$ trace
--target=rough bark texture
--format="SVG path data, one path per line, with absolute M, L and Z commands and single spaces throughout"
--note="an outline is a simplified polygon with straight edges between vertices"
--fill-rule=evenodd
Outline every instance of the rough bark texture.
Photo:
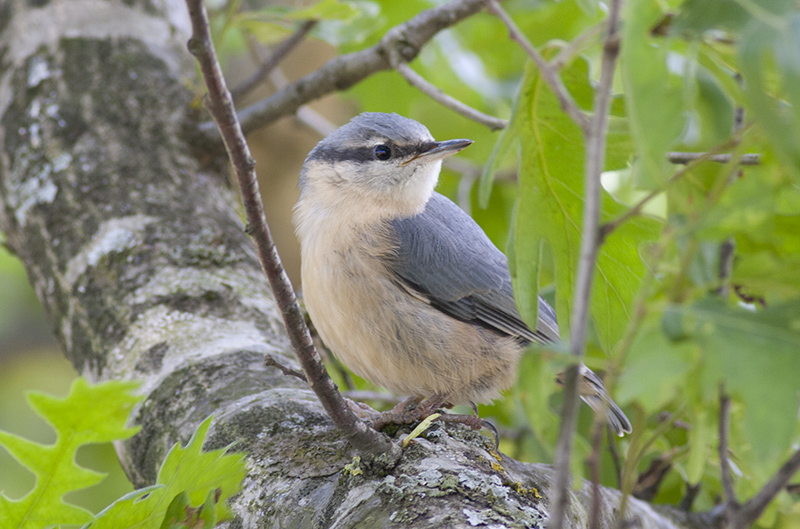
M 212 412 L 216 416 L 209 448 L 235 443 L 248 454 L 249 474 L 233 507 L 237 517 L 228 527 L 461 527 L 540 527 L 547 518 L 550 469 L 492 456 L 484 436 L 464 430 L 435 430 L 408 449 L 391 474 L 377 475 L 353 460 L 355 455 L 332 427 L 315 398 L 299 381 L 262 366 L 265 352 L 294 364 L 274 303 L 238 216 L 223 160 L 208 158 L 196 132 L 196 117 L 185 82 L 195 74 L 185 43 L 189 35 L 185 7 L 180 0 L 35 0 L 1 0 L 0 15 L 0 225 L 9 246 L 24 263 L 65 352 L 78 371 L 94 380 L 139 379 L 146 398 L 134 414 L 143 431 L 118 449 L 126 471 L 137 486 L 152 483 L 159 463 L 172 443 L 187 440 L 198 423 Z M 627 518 L 640 527 L 679 527 L 644 503 L 630 499 Z M 567 525 L 585 527 L 588 491 L 575 496 Z M 617 491 L 603 490 L 603 527 L 611 527 L 621 497 Z

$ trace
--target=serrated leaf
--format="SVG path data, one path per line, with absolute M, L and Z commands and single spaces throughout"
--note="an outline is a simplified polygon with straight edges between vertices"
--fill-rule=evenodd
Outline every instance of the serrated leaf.
M 176 443 L 169 452 L 159 471 L 156 486 L 150 488 L 144 493 L 137 491 L 122 498 L 97 515 L 96 521 L 88 525 L 86 529 L 151 528 L 158 529 L 164 520 L 170 503 L 180 494 L 185 494 L 192 508 L 199 507 L 207 501 L 210 493 L 214 493 L 218 504 L 215 508 L 219 521 L 231 517 L 226 501 L 238 492 L 245 475 L 244 454 L 227 453 L 227 449 L 208 451 L 202 450 L 211 421 L 211 416 L 199 425 L 185 448 Z
M 188 495 L 184 492 L 180 493 L 173 499 L 168 508 L 160 529 L 213 529 L 217 522 L 218 489 L 209 491 L 204 504 L 196 508 L 192 507 Z
M 535 70 L 529 68 L 524 81 L 523 97 L 519 112 L 522 122 L 519 128 L 522 147 L 520 170 L 520 200 L 515 227 L 515 249 L 516 265 L 512 274 L 518 306 L 527 323 L 534 324 L 537 306 L 540 247 L 545 244 L 551 249 L 554 261 L 556 289 L 556 307 L 563 335 L 567 330 L 579 253 L 583 210 L 584 139 L 581 130 L 561 110 L 558 100 Z M 621 336 L 630 318 L 628 311 L 645 269 L 638 252 L 640 243 L 657 238 L 661 225 L 651 218 L 638 217 L 620 225 L 608 238 L 600 249 L 590 308 L 596 332 L 602 348 L 608 351 Z M 561 73 L 564 83 L 578 102 L 591 103 L 593 93 L 588 78 L 588 64 L 580 58 Z M 601 220 L 606 221 L 616 218 L 626 210 L 603 191 Z
M 0 494 L 0 518 L 4 523 L 3 528 L 36 528 L 65 524 L 83 524 L 92 519 L 92 513 L 63 501 L 63 496 L 69 492 L 92 486 L 105 476 L 75 464 L 75 456 L 81 446 L 91 443 L 99 443 L 130 438 L 139 428 L 127 428 L 126 423 L 132 408 L 142 398 L 133 394 L 138 384 L 134 382 L 112 381 L 92 386 L 83 378 L 77 378 L 73 384 L 67 397 L 58 399 L 39 392 L 28 394 L 29 404 L 56 430 L 56 441 L 52 446 L 36 443 L 0 430 L 0 443 L 15 459 L 36 475 L 36 484 L 31 491 L 19 500 L 12 500 Z

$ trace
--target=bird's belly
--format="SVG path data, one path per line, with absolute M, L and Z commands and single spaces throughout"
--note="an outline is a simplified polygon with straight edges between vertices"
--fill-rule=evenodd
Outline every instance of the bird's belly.
M 512 384 L 521 348 L 511 339 L 453 318 L 406 292 L 386 273 L 373 273 L 383 266 L 377 258 L 355 252 L 344 252 L 340 250 L 326 255 L 304 256 L 302 272 L 304 299 L 312 320 L 324 342 L 345 365 L 358 375 L 399 395 L 425 397 L 444 393 L 452 403 L 487 402 L 498 396 L 499 392 Z

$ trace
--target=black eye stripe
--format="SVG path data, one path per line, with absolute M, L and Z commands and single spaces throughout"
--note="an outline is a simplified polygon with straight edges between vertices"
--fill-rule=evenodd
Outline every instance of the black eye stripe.
M 339 148 L 330 147 L 314 149 L 308 156 L 308 160 L 331 162 L 347 161 L 358 162 L 373 162 L 377 161 L 374 150 L 376 145 L 371 146 Z M 384 143 L 379 145 L 388 145 L 391 149 L 392 155 L 392 159 L 404 159 L 413 155 L 423 153 L 428 151 L 435 147 L 437 143 L 430 141 L 425 141 L 418 144 L 410 145 L 399 145 L 389 142 Z

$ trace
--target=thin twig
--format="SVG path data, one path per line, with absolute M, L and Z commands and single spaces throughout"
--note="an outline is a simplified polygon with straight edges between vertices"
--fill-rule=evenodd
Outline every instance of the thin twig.
M 726 509 L 729 515 L 733 515 L 738 507 L 731 474 L 730 463 L 728 457 L 728 441 L 729 429 L 728 424 L 729 420 L 730 398 L 724 393 L 724 387 L 720 384 L 719 395 L 720 408 L 719 427 L 719 434 L 718 455 L 720 463 L 721 477 L 726 503 Z
M 594 113 L 588 127 L 584 127 L 586 143 L 585 183 L 582 238 L 570 325 L 570 354 L 581 359 L 585 349 L 592 281 L 601 239 L 599 226 L 600 210 L 601 173 L 604 167 L 608 116 L 610 107 L 612 82 L 620 45 L 618 30 L 620 20 L 621 0 L 610 0 L 607 35 L 604 42 L 600 76 L 593 107 Z M 569 476 L 572 442 L 577 421 L 578 391 L 578 368 L 576 364 L 567 371 L 559 435 L 554 461 L 556 474 L 552 516 L 549 528 L 561 529 L 567 511 L 570 481 Z
M 295 115 L 297 120 L 303 125 L 317 133 L 322 137 L 326 136 L 338 128 L 338 127 L 318 112 L 308 105 L 302 105 L 296 111 Z M 269 75 L 269 79 L 277 89 L 282 90 L 290 84 L 281 68 L 275 68 Z
M 621 490 L 622 486 L 622 466 L 620 460 L 620 456 L 616 444 L 617 438 L 611 428 L 606 428 L 608 448 L 613 463 L 617 484 L 617 488 Z
M 719 252 L 720 256 L 718 270 L 720 285 L 714 292 L 726 300 L 730 294 L 730 280 L 733 270 L 733 265 L 735 254 L 736 245 L 733 237 L 728 237 L 720 246 Z
M 304 126 L 324 137 L 334 131 L 337 127 L 313 109 L 306 105 L 303 105 L 296 110 L 295 117 Z M 280 67 L 275 67 L 269 72 L 268 77 L 271 83 L 277 90 L 281 90 L 290 84 L 288 80 L 282 72 Z M 248 44 L 249 50 L 251 55 L 257 63 L 263 62 L 258 51 L 257 42 L 252 38 L 248 38 Z
M 698 482 L 697 484 L 686 484 L 686 492 L 678 505 L 678 508 L 684 511 L 688 512 L 692 511 L 693 505 L 695 500 L 701 489 L 701 483 Z
M 598 529 L 600 523 L 600 519 L 602 504 L 602 498 L 600 492 L 601 471 L 600 458 L 602 435 L 604 428 L 604 423 L 597 417 L 593 424 L 592 431 L 592 450 L 588 459 L 588 465 L 590 470 L 590 474 L 592 493 L 591 507 L 589 525 L 590 529 Z
M 666 157 L 670 163 L 677 164 L 687 164 L 696 160 L 701 159 L 705 161 L 710 161 L 723 164 L 735 161 L 740 165 L 759 165 L 761 162 L 762 154 L 748 153 L 739 155 L 735 158 L 730 154 L 714 154 L 698 152 L 669 152 Z
M 511 39 L 518 42 L 535 63 L 542 76 L 554 92 L 559 101 L 562 110 L 569 115 L 574 122 L 586 133 L 590 125 L 588 117 L 577 105 L 555 69 L 548 63 L 521 31 L 512 19 L 496 0 L 485 0 L 488 9 L 504 23 L 508 30 Z
M 580 53 L 589 42 L 601 35 L 606 29 L 606 20 L 589 27 L 563 47 L 558 53 L 550 62 L 550 67 L 555 70 L 559 70 L 572 61 L 573 58 Z
M 656 495 L 663 480 L 672 468 L 672 463 L 675 457 L 682 452 L 682 447 L 674 447 L 666 454 L 662 454 L 652 459 L 648 468 L 638 476 L 632 494 L 635 498 L 651 502 Z
M 467 118 L 483 125 L 493 130 L 499 130 L 504 128 L 508 125 L 508 121 L 491 116 L 483 113 L 446 94 L 441 90 L 426 80 L 405 63 L 392 59 L 394 69 L 410 84 L 444 106 Z
M 741 507 L 736 516 L 731 522 L 731 529 L 745 529 L 752 526 L 775 496 L 785 488 L 789 481 L 800 469 L 800 450 L 797 450 L 777 472 L 769 482 L 752 498 Z
M 332 92 L 343 91 L 377 72 L 392 68 L 388 58 L 395 49 L 406 63 L 412 61 L 424 45 L 439 32 L 482 10 L 484 6 L 483 0 L 454 0 L 443 5 L 432 8 L 393 28 L 375 45 L 364 50 L 336 57 L 315 71 L 263 100 L 242 110 L 239 114 L 243 131 L 247 133 L 264 126 L 284 116 L 293 114 L 299 107 Z M 220 140 L 213 123 L 202 123 L 199 128 L 211 144 Z
M 600 232 L 603 239 L 625 222 L 640 214 L 645 205 L 661 193 L 671 184 L 675 182 L 690 172 L 696 167 L 702 163 L 708 160 L 720 151 L 725 150 L 739 142 L 738 137 L 727 140 L 710 151 L 703 153 L 697 153 L 699 155 L 673 174 L 662 187 L 655 189 L 648 194 L 626 212 L 616 219 L 603 224 Z
M 271 355 L 265 355 L 264 365 L 267 367 L 274 367 L 278 369 L 285 375 L 289 376 L 293 376 L 307 383 L 307 379 L 305 374 L 283 364 Z
M 399 448 L 381 434 L 369 428 L 353 414 L 327 373 L 313 345 L 312 337 L 305 323 L 290 282 L 282 266 L 264 215 L 255 170 L 255 162 L 251 155 L 239 122 L 211 41 L 207 15 L 201 0 L 186 0 L 193 31 L 188 47 L 199 63 L 208 91 L 207 106 L 219 129 L 238 180 L 251 234 L 255 243 L 259 258 L 283 317 L 290 341 L 305 373 L 310 386 L 338 429 L 361 451 L 367 453 L 386 453 L 392 461 L 400 456 Z
M 254 74 L 240 85 L 232 90 L 232 96 L 234 101 L 238 101 L 265 80 L 270 72 L 295 48 L 316 25 L 318 21 L 312 20 L 308 20 L 303 22 L 293 34 L 276 46 L 274 50 L 271 54 L 261 65 Z

